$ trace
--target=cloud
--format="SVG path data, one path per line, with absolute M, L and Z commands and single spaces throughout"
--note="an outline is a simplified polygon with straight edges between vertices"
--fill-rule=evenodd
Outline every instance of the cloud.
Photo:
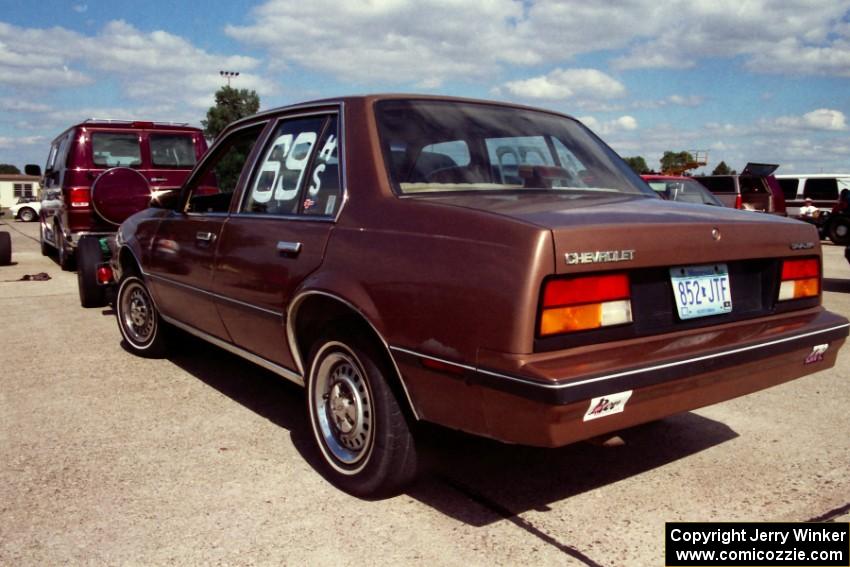
M 18 149 L 22 146 L 45 146 L 48 141 L 44 136 L 9 137 L 0 136 L 0 150 Z
M 843 112 L 837 110 L 825 109 L 818 109 L 799 116 L 784 116 L 777 118 L 772 121 L 763 122 L 762 124 L 770 129 L 789 130 L 811 130 L 834 131 L 842 131 L 847 130 L 846 118 Z
M 583 116 L 578 119 L 593 131 L 602 136 L 610 135 L 619 132 L 624 132 L 633 131 L 638 129 L 638 121 L 633 117 L 628 115 L 624 115 L 614 119 L 606 121 L 600 121 L 593 116 Z
M 767 0 L 696 0 L 668 2 L 653 13 L 652 21 L 645 20 L 646 39 L 633 41 L 627 54 L 614 59 L 613 66 L 618 69 L 670 68 L 677 69 L 694 67 L 698 61 L 709 58 L 741 58 L 749 70 L 760 73 L 780 73 L 800 76 L 818 74 L 850 76 L 850 31 L 844 19 L 850 4 L 845 0 L 789 0 L 780 3 Z
M 245 56 L 211 54 L 179 36 L 163 31 L 143 32 L 127 22 L 119 20 L 110 22 L 96 35 L 88 36 L 61 28 L 42 29 L 22 28 L 0 22 L 0 73 L 4 78 L 4 85 L 24 89 L 50 89 L 79 87 L 108 79 L 115 80 L 127 98 L 181 107 L 206 108 L 213 103 L 213 93 L 223 84 L 218 71 L 222 69 L 235 69 L 240 71 L 238 87 L 258 90 L 261 95 L 275 93 L 275 84 L 253 72 L 261 65 L 257 59 Z
M 596 69 L 556 69 L 546 75 L 528 79 L 508 82 L 504 84 L 504 89 L 512 95 L 520 98 L 531 99 L 561 100 L 575 98 L 602 98 L 606 99 L 622 97 L 626 91 L 625 86 L 615 79 Z
M 76 4 L 72 6 L 73 11 L 79 13 L 83 13 L 87 12 L 88 8 L 88 4 Z

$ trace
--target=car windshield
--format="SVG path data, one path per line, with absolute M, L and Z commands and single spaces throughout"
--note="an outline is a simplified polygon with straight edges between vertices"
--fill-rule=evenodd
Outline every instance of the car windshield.
M 695 180 L 689 179 L 660 179 L 647 181 L 651 188 L 664 198 L 669 200 L 718 206 L 723 206 L 721 202 L 705 187 Z
M 97 166 L 112 167 L 125 166 L 136 167 L 141 164 L 141 156 L 139 135 L 135 133 L 109 133 L 97 132 L 92 134 L 92 141 L 93 163 Z
M 394 188 L 402 194 L 477 191 L 546 191 L 571 192 L 578 195 L 621 193 L 652 195 L 636 174 L 609 148 L 577 121 L 561 116 L 531 110 L 467 102 L 390 100 L 376 103 L 376 115 L 384 156 Z

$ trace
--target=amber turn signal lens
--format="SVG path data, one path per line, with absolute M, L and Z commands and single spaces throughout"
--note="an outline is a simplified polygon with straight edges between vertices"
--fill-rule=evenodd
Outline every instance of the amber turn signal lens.
M 818 260 L 813 258 L 803 259 L 784 260 L 782 268 L 782 279 L 777 300 L 782 301 L 818 296 L 820 289 L 820 265 Z

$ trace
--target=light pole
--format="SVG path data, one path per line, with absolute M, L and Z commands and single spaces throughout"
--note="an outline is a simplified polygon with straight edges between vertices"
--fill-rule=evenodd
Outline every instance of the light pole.
M 231 81 L 231 79 L 239 76 L 239 72 L 227 71 L 221 70 L 219 75 L 225 78 L 226 78 L 228 87 L 230 87 Z

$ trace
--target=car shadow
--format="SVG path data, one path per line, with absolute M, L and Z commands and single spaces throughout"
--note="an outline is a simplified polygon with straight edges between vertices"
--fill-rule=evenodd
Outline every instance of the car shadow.
M 828 278 L 823 278 L 823 290 L 830 292 L 846 293 L 850 293 L 850 280 L 846 279 Z
M 600 443 L 584 442 L 557 449 L 546 449 L 508 445 L 430 425 L 419 425 L 418 430 L 423 465 L 419 481 L 406 491 L 409 496 L 446 515 L 473 526 L 483 526 L 533 510 L 546 510 L 550 504 L 638 475 L 734 439 L 738 435 L 725 424 L 692 413 L 686 413 L 619 432 L 620 446 L 604 446 Z M 296 451 L 316 470 L 321 472 L 321 459 L 314 445 L 305 409 L 303 390 L 299 386 L 208 343 L 187 335 L 180 335 L 180 346 L 168 360 L 241 405 L 288 431 Z M 477 502 L 479 506 L 470 506 L 470 500 Z
M 547 511 L 550 504 L 647 472 L 736 438 L 738 434 L 724 424 L 693 413 L 685 413 L 618 432 L 604 444 L 599 440 L 579 443 L 556 449 L 548 449 L 507 445 L 489 440 L 452 432 L 430 437 L 425 450 L 430 472 L 409 494 L 418 500 L 462 522 L 476 526 L 482 526 L 530 511 Z M 434 485 L 438 481 L 454 490 L 454 496 Z M 467 505 L 457 505 L 457 496 L 467 501 Z M 479 506 L 468 506 L 469 499 L 476 502 Z

